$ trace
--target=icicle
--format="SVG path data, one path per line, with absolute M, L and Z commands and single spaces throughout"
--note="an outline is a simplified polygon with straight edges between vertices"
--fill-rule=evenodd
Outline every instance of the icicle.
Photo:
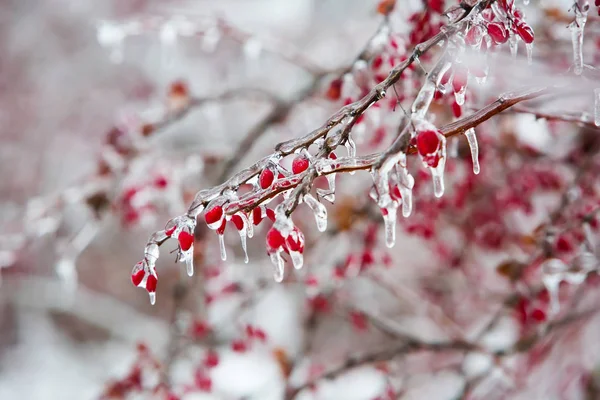
M 575 2 L 573 7 L 575 14 L 575 20 L 569 26 L 571 33 L 573 51 L 574 67 L 574 73 L 580 76 L 583 71 L 583 41 L 584 29 L 587 19 L 587 15 L 589 7 L 587 6 L 587 2 Z M 579 3 L 583 3 L 580 7 Z
M 559 296 L 559 287 L 560 283 L 563 279 L 568 268 L 566 264 L 561 259 L 551 259 L 546 261 L 545 261 L 541 268 L 543 274 L 542 281 L 550 296 L 550 309 L 551 315 L 555 315 L 560 311 Z
M 511 34 L 510 38 L 509 39 L 509 46 L 511 54 L 513 58 L 516 58 L 518 53 L 518 36 L 515 34 Z
M 382 210 L 383 217 L 384 221 L 386 246 L 391 249 L 395 244 L 395 231 L 397 215 L 397 205 L 393 202 L 390 206 Z
M 148 295 L 149 293 L 149 298 L 151 305 L 155 305 L 156 299 L 156 293 L 154 292 L 149 292 Z
M 218 234 L 219 239 L 220 251 L 221 260 L 226 261 L 226 250 L 224 238 L 224 234 Z
M 326 178 L 328 182 L 329 189 L 327 190 L 321 189 L 317 189 L 317 192 L 319 196 L 320 196 L 331 203 L 335 203 L 335 178 L 336 174 L 334 173 L 335 174 L 330 174 L 326 175 Z
M 478 157 L 478 144 L 474 128 L 469 128 L 465 133 L 468 143 L 470 148 L 473 166 L 473 173 L 477 175 L 480 171 L 480 167 Z
M 531 43 L 526 43 L 526 49 L 527 55 L 528 65 L 532 65 L 533 47 L 533 42 Z
M 412 212 L 412 190 L 414 186 L 414 179 L 407 170 L 406 165 L 406 154 L 400 159 L 396 165 L 396 169 L 399 180 L 399 188 L 402 199 L 402 214 L 405 218 L 409 217 Z
M 294 268 L 297 270 L 301 269 L 303 265 L 303 255 L 301 252 L 293 251 L 289 251 L 290 257 L 291 257 Z
M 355 158 L 356 156 L 356 145 L 352 138 L 349 135 L 344 145 L 345 145 L 348 155 L 349 158 Z M 349 173 L 350 175 L 354 175 L 356 171 L 350 171 Z
M 190 256 L 185 258 L 186 265 L 186 269 L 187 275 L 191 277 L 194 273 L 193 256 Z
M 459 106 L 462 106 L 463 105 L 465 101 L 466 87 L 462 87 L 459 91 L 454 93 L 455 98 L 456 102 Z
M 596 88 L 594 91 L 594 98 L 595 96 L 594 103 L 594 122 L 596 126 L 600 126 L 600 88 Z
M 436 87 L 436 83 L 428 79 L 426 80 L 413 103 L 411 109 L 412 114 L 417 118 L 420 119 L 426 118 L 425 117 L 435 93 Z
M 247 249 L 247 242 L 246 238 L 247 236 L 246 231 L 247 230 L 243 229 L 238 231 L 240 236 L 241 245 L 244 253 L 244 261 L 246 264 L 250 261 L 249 260 Z M 252 225 L 250 224 L 245 224 L 248 225 Z
M 450 140 L 448 151 L 448 156 L 454 158 L 456 158 L 458 155 L 459 143 L 459 138 L 452 138 L 454 139 Z
M 326 207 L 311 195 L 307 193 L 304 197 L 304 201 L 312 210 L 314 214 L 317 227 L 320 232 L 324 232 L 327 227 L 327 212 Z
M 429 169 L 432 177 L 435 197 L 440 198 L 444 195 L 444 171 L 446 159 L 446 139 L 442 136 L 440 145 L 441 147 L 438 161 L 437 166 L 433 167 L 429 166 Z
M 443 196 L 444 192 L 444 161 L 440 160 L 437 167 L 429 167 L 433 182 L 434 192 L 435 197 L 440 198 Z
M 281 249 L 280 249 L 276 251 L 275 251 L 270 254 L 270 258 L 274 266 L 274 280 L 279 283 L 283 281 L 284 273 L 284 261 L 281 255 Z

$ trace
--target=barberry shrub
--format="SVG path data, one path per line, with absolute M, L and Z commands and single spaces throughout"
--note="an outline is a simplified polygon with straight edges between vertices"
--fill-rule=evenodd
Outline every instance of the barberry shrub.
M 98 38 L 116 62 L 121 62 L 127 37 L 157 32 L 164 46 L 171 50 L 182 36 L 198 37 L 205 52 L 212 52 L 227 40 L 242 47 L 243 57 L 255 59 L 269 53 L 303 69 L 312 81 L 290 100 L 259 87 L 223 91 L 215 97 L 197 97 L 190 82 L 174 78 L 168 88 L 163 111 L 155 118 L 139 117 L 110 129 L 91 185 L 81 188 L 75 201 L 85 203 L 93 213 L 92 229 L 110 215 L 117 215 L 125 228 L 134 228 L 167 210 L 175 215 L 150 237 L 130 276 L 133 285 L 147 291 L 155 308 L 163 301 L 155 294 L 166 284 L 172 306 L 168 349 L 152 349 L 140 344 L 130 372 L 107 385 L 101 398 L 193 399 L 198 398 L 355 398 L 384 400 L 402 398 L 477 399 L 500 398 L 595 398 L 600 395 L 600 349 L 593 334 L 597 328 L 600 186 L 600 74 L 595 66 L 600 59 L 599 4 L 578 0 L 567 5 L 513 0 L 425 0 L 408 5 L 392 0 L 380 0 L 370 5 L 380 24 L 352 61 L 340 68 L 327 69 L 286 43 L 258 38 L 217 17 L 199 21 L 180 17 L 104 22 L 98 26 Z M 242 97 L 272 102 L 272 109 L 238 140 L 230 154 L 180 160 L 160 168 L 146 162 L 144 179 L 127 179 L 142 160 L 161 157 L 151 152 L 152 139 L 177 126 L 193 111 Z M 57 270 L 65 280 L 77 281 L 75 262 L 96 234 L 82 231 L 63 250 Z M 43 206 L 31 203 L 27 223 L 39 223 L 64 212 L 70 194 Z M 181 279 L 161 281 L 174 268 L 166 262 L 158 268 L 160 252 L 168 245 L 185 266 Z M 271 141 L 273 130 L 287 131 L 288 141 Z M 242 375 L 254 377 L 239 386 L 235 382 Z

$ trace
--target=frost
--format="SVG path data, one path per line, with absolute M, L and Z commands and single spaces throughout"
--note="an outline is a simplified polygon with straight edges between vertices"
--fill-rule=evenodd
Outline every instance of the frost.
M 470 149 L 473 166 L 473 174 L 479 174 L 480 168 L 478 157 L 478 144 L 474 128 L 469 128 L 465 133 Z
M 310 194 L 306 194 L 304 197 L 304 201 L 312 210 L 314 214 L 316 223 L 317 224 L 317 228 L 320 232 L 324 232 L 327 227 L 327 212 L 326 207 Z

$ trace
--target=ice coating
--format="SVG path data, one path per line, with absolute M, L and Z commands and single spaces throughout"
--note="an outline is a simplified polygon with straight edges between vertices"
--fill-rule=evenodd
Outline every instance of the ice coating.
M 465 136 L 467 139 L 470 149 L 473 166 L 473 173 L 477 175 L 480 171 L 480 168 L 478 156 L 479 151 L 478 148 L 478 144 L 474 128 L 470 128 L 465 132 Z
M 327 211 L 324 205 L 311 195 L 307 193 L 304 197 L 304 201 L 312 210 L 314 214 L 317 227 L 320 232 L 324 232 L 327 227 Z

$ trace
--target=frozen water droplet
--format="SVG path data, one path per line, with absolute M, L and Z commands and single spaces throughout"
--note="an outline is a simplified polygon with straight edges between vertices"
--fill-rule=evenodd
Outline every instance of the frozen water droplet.
M 594 120 L 596 126 L 600 126 L 600 88 L 596 88 L 594 91 Z
M 314 214 L 317 227 L 320 232 L 324 232 L 327 227 L 327 212 L 326 207 L 310 194 L 306 194 L 304 197 L 304 201 L 312 210 Z
M 395 244 L 395 236 L 397 213 L 397 209 L 396 205 L 392 203 L 393 205 L 382 210 L 383 215 L 385 231 L 385 235 L 386 245 L 388 248 L 392 248 Z
M 526 48 L 528 64 L 531 65 L 532 65 L 533 47 L 533 41 L 532 43 L 528 43 L 526 44 Z
M 474 128 L 469 128 L 465 133 L 470 149 L 473 166 L 473 173 L 477 175 L 480 171 L 480 167 L 478 157 L 478 144 Z
M 273 263 L 274 269 L 274 280 L 279 283 L 283 281 L 284 275 L 284 261 L 281 255 L 281 250 L 273 251 L 270 255 L 271 262 Z
M 224 261 L 226 261 L 226 250 L 224 238 L 224 234 L 218 234 L 219 239 L 220 253 L 221 259 Z
M 154 292 L 149 292 L 148 294 L 151 305 L 155 305 L 156 301 L 156 293 Z

